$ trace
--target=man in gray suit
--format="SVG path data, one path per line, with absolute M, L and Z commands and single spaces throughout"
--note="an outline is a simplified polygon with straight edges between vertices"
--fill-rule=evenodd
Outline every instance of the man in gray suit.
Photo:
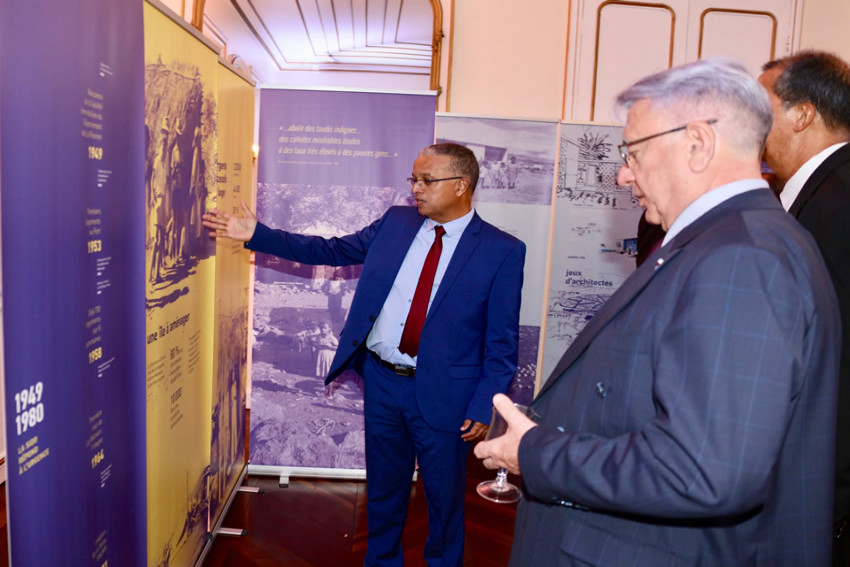
M 741 65 L 710 58 L 643 78 L 618 96 L 618 105 L 628 111 L 618 183 L 629 186 L 647 211 L 647 219 L 668 231 L 662 246 L 626 280 L 574 341 L 536 397 L 537 424 L 527 419 L 502 395 L 493 400 L 510 424 L 507 435 L 475 446 L 475 453 L 490 468 L 502 466 L 522 475 L 526 498 L 518 508 L 511 565 L 607 567 L 718 566 L 822 567 L 829 564 L 831 548 L 831 499 L 840 326 L 835 295 L 822 259 L 811 236 L 785 211 L 760 175 L 760 154 L 773 118 L 767 94 Z
M 841 353 L 836 456 L 836 482 L 834 498 L 834 543 L 833 566 L 840 567 L 850 566 L 850 143 L 850 65 L 833 54 L 816 51 L 806 51 L 765 64 L 759 82 L 768 90 L 774 113 L 774 124 L 766 141 L 764 157 L 783 187 L 780 197 L 783 205 L 813 236 L 823 256 L 838 296 L 843 330 Z

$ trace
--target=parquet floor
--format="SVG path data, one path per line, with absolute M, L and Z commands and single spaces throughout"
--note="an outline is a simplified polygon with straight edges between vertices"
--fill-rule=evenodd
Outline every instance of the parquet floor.
M 238 492 L 223 523 L 224 527 L 246 529 L 248 534 L 241 536 L 217 535 L 204 561 L 204 567 L 354 567 L 362 565 L 366 549 L 366 481 L 323 480 L 291 478 L 288 488 L 279 488 L 277 477 L 247 476 L 242 485 L 262 487 L 262 493 Z M 475 487 L 481 480 L 493 478 L 495 472 L 484 469 L 470 453 L 469 470 L 467 481 L 465 567 L 504 567 L 508 563 L 516 505 L 492 504 L 476 494 Z M 403 534 L 406 567 L 424 567 L 422 553 L 427 533 L 427 514 L 421 479 L 412 485 L 409 515 Z

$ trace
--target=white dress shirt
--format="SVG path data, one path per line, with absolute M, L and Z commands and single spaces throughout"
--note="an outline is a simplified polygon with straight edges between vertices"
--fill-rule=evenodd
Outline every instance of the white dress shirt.
M 780 194 L 780 200 L 785 210 L 789 210 L 811 175 L 829 156 L 848 142 L 841 142 L 828 147 L 812 157 L 803 164 L 791 177 L 786 183 Z

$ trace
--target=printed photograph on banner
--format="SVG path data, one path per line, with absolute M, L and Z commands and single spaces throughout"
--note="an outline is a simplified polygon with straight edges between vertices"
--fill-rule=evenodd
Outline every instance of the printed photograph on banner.
M 478 159 L 480 174 L 475 196 L 476 202 L 487 202 L 550 205 L 552 197 L 552 179 L 555 167 L 554 154 L 554 140 L 557 124 L 550 122 L 440 115 L 437 119 L 437 141 L 459 143 L 471 149 Z
M 616 147 L 621 141 L 623 127 L 593 124 L 574 124 L 562 123 L 559 153 L 559 163 L 555 205 L 555 224 L 542 375 L 544 381 L 579 332 L 636 267 L 638 221 L 643 210 L 632 196 L 631 188 L 616 185 L 617 173 L 623 164 Z
M 216 100 L 205 90 L 199 67 L 189 62 L 172 61 L 164 64 L 161 58 L 145 66 L 146 101 L 145 136 L 146 198 L 148 213 L 148 227 L 146 237 L 147 269 L 147 303 L 149 307 L 160 307 L 173 301 L 186 290 L 178 284 L 190 274 L 200 261 L 214 254 L 214 248 L 200 222 L 201 216 L 215 199 Z
M 254 310 L 254 335 L 252 359 L 252 413 L 250 441 L 251 462 L 258 464 L 297 464 L 304 467 L 352 469 L 365 469 L 362 379 L 354 372 L 347 371 L 328 386 L 324 384 L 361 270 L 361 265 L 339 267 L 306 265 L 263 254 L 256 254 Z M 263 183 L 258 186 L 258 217 L 270 226 L 286 226 L 292 232 L 331 237 L 353 233 L 375 221 L 391 206 L 411 204 L 409 194 L 393 187 L 353 187 Z
M 245 416 L 248 321 L 247 309 L 227 313 L 218 308 L 216 330 L 220 337 L 217 342 L 215 380 L 213 387 L 212 429 L 209 471 L 207 475 L 208 487 L 209 525 L 213 526 L 224 508 L 225 503 L 233 490 L 244 465 Z
M 453 142 L 461 144 L 472 150 L 478 159 L 480 175 L 473 199 L 473 205 L 482 218 L 525 242 L 527 248 L 520 319 L 520 334 L 519 357 L 517 374 L 508 391 L 508 395 L 516 402 L 529 404 L 533 397 L 536 379 L 540 337 L 540 315 L 542 311 L 549 237 L 557 142 L 557 122 L 520 120 L 467 116 L 455 116 L 448 114 L 436 116 L 437 142 Z

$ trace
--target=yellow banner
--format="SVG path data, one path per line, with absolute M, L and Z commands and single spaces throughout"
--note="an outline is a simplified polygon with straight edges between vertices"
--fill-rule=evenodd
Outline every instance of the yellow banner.
M 250 253 L 239 243 L 223 240 L 217 243 L 216 258 L 216 295 L 215 304 L 216 324 L 213 393 L 211 455 L 209 481 L 210 530 L 215 525 L 231 492 L 235 487 L 246 460 L 244 448 L 246 388 L 247 380 L 248 306 L 250 291 Z M 219 136 L 216 184 L 218 209 L 239 212 L 243 201 L 252 209 L 253 165 L 254 87 L 223 65 L 218 65 Z
M 210 456 L 213 357 L 215 272 L 214 248 L 201 224 L 201 214 L 214 205 L 216 194 L 217 95 L 218 55 L 165 15 L 146 3 L 144 7 L 145 47 L 146 202 L 147 216 L 146 246 L 147 410 L 147 449 L 148 565 L 159 567 L 193 565 L 206 542 L 209 512 L 207 479 Z

